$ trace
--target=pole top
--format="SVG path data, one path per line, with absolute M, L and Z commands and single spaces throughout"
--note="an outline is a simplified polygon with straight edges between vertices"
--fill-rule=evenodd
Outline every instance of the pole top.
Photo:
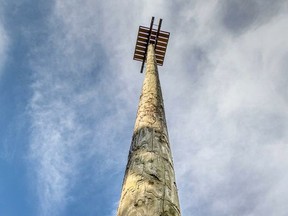
M 150 44 L 154 44 L 155 49 L 155 53 L 157 64 L 157 65 L 161 66 L 163 65 L 167 47 L 169 38 L 170 37 L 170 33 L 166 31 L 162 31 L 161 28 L 162 23 L 162 19 L 159 20 L 158 29 L 153 29 L 154 23 L 154 17 L 152 17 L 150 25 L 150 28 L 143 26 L 139 26 L 139 27 L 133 59 L 138 61 L 142 61 L 141 74 L 143 71 L 144 65 L 146 60 L 146 56 L 149 43 Z

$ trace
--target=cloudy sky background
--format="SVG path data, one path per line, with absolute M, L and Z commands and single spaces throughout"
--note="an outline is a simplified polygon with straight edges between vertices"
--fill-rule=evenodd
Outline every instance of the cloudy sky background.
M 170 1 L 165 0 L 142 1 L 57 0 L 53 1 L 35 0 L 0 0 L 0 215 L 11 216 L 36 216 L 93 215 L 110 216 L 115 215 L 128 154 L 143 77 L 139 72 L 141 64 L 132 60 L 138 26 L 150 24 L 151 15 L 163 19 L 162 29 L 171 32 L 164 66 L 159 69 L 179 193 L 182 216 L 288 216 L 288 210 L 288 86 L 288 3 L 284 0 L 216 0 Z

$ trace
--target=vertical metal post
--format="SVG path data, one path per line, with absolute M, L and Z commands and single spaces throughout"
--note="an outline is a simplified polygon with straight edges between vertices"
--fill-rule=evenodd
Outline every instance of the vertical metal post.
M 147 45 L 145 51 L 144 58 L 142 63 L 141 70 L 140 72 L 143 73 L 144 66 L 146 59 L 147 52 L 150 40 L 151 33 L 153 28 L 154 18 L 155 17 L 152 17 L 150 25 L 150 28 L 148 38 Z
M 160 19 L 159 22 L 157 34 L 155 40 L 155 50 L 156 50 L 158 39 L 160 32 L 162 23 L 162 19 Z

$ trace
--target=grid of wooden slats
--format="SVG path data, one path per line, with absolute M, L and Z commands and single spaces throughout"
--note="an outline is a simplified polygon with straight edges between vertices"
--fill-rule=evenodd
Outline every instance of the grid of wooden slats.
M 148 27 L 140 26 L 139 29 L 136 44 L 134 55 L 133 59 L 135 60 L 142 61 L 143 63 L 145 57 L 146 51 L 148 44 L 148 42 L 154 44 L 155 46 L 155 53 L 156 57 L 157 65 L 161 66 L 163 65 L 167 47 L 170 34 L 169 32 L 164 31 L 160 31 L 158 35 L 158 38 L 156 40 L 157 34 L 158 29 L 152 29 L 149 40 L 149 33 L 150 29 Z

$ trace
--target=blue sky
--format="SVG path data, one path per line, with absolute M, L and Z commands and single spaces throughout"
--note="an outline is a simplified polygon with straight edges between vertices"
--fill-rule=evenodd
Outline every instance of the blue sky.
M 287 216 L 288 182 L 288 73 L 288 6 L 286 0 L 227 0 L 219 1 L 209 0 L 177 1 L 157 0 L 153 1 L 71 0 L 40 1 L 32 0 L 0 0 L 0 216 L 39 216 L 92 215 L 115 216 L 130 144 L 143 77 L 140 73 L 140 63 L 132 60 L 138 25 L 148 25 L 152 16 L 163 19 L 163 29 L 171 32 L 165 63 L 159 70 L 174 161 L 182 215 L 208 216 Z

